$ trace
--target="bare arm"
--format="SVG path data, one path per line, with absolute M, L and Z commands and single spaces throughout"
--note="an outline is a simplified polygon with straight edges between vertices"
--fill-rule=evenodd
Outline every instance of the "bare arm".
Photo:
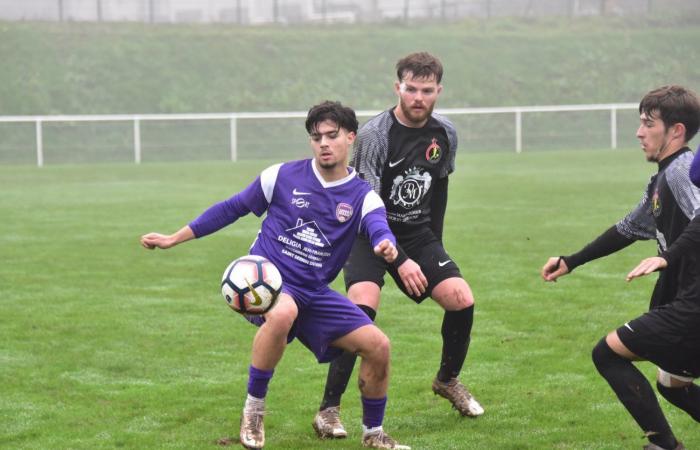
M 151 250 L 156 248 L 167 249 L 195 238 L 195 235 L 188 224 L 176 232 L 170 235 L 166 235 L 154 232 L 143 235 L 140 240 L 142 246 Z

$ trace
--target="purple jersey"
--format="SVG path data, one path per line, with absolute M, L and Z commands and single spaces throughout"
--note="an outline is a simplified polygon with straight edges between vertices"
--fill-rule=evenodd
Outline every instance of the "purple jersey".
M 358 233 L 367 233 L 373 246 L 388 238 L 395 244 L 395 238 L 389 229 L 386 220 L 386 211 L 380 198 L 371 188 L 369 184 L 358 177 L 354 169 L 350 168 L 348 176 L 340 180 L 327 183 L 319 174 L 312 160 L 308 159 L 275 165 L 265 169 L 257 179 L 243 191 L 225 202 L 215 205 L 190 224 L 195 236 L 201 237 L 219 229 L 251 211 L 258 215 L 268 211 L 257 238 L 250 249 L 250 253 L 264 256 L 274 263 L 282 274 L 285 283 L 309 288 L 327 285 L 334 280 L 345 262 Z

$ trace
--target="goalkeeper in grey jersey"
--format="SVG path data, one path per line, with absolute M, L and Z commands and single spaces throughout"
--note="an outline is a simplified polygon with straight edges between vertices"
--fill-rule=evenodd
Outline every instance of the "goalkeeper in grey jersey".
M 541 270 L 544 281 L 553 281 L 585 263 L 620 250 L 638 240 L 657 239 L 659 256 L 645 259 L 627 275 L 628 281 L 661 269 L 648 312 L 611 332 L 593 348 L 593 360 L 598 370 L 651 442 L 643 448 L 651 450 L 679 450 L 685 448 L 676 439 L 662 411 L 651 386 L 632 361 L 649 360 L 658 366 L 657 389 L 669 402 L 690 414 L 696 421 L 700 421 L 700 387 L 692 383 L 700 374 L 700 268 L 698 264 L 700 235 L 697 216 L 700 211 L 700 190 L 690 182 L 689 173 L 693 155 L 687 144 L 697 132 L 700 124 L 700 105 L 695 94 L 679 86 L 666 86 L 647 93 L 639 105 L 640 123 L 637 134 L 647 160 L 658 164 L 658 172 L 652 176 L 639 205 L 629 214 L 577 253 L 567 256 L 550 258 Z
M 344 269 L 344 276 L 349 298 L 373 320 L 378 306 L 385 273 L 389 273 L 403 292 L 417 304 L 430 297 L 443 308 L 442 337 L 442 355 L 440 365 L 432 383 L 434 393 L 448 399 L 461 415 L 476 417 L 485 411 L 458 378 L 467 355 L 473 319 L 474 301 L 471 289 L 461 274 L 458 266 L 447 253 L 442 244 L 442 231 L 447 199 L 448 175 L 454 170 L 457 136 L 452 122 L 432 111 L 441 91 L 442 65 L 438 59 L 427 53 L 413 53 L 397 62 L 397 80 L 394 84 L 399 103 L 368 121 L 359 131 L 351 164 L 382 198 L 386 207 L 388 223 L 397 240 L 400 255 L 394 263 L 386 264 L 370 253 L 371 247 L 365 239 L 356 241 Z M 347 436 L 339 416 L 340 401 L 352 372 L 356 356 L 346 353 L 331 363 L 322 403 L 313 423 L 314 429 L 321 438 L 341 438 Z

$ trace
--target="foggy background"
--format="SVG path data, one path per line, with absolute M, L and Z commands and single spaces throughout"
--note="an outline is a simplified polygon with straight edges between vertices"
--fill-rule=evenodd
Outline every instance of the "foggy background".
M 0 19 L 9 20 L 78 21 L 123 21 L 157 23 L 231 23 L 248 25 L 263 24 L 336 23 L 371 23 L 391 21 L 411 22 L 434 21 L 457 21 L 468 18 L 563 16 L 571 17 L 648 15 L 663 12 L 668 9 L 700 11 L 700 3 L 696 0 L 338 0 L 82 0 L 0 0 Z

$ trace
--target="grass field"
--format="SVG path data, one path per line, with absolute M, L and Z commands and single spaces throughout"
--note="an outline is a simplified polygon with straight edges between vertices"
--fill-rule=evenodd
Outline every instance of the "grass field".
M 149 252 L 138 246 L 139 235 L 150 231 L 173 232 L 213 203 L 243 188 L 267 162 L 229 163 L 54 166 L 0 166 L 0 256 L 0 447 L 13 449 L 214 448 L 216 438 L 237 435 L 239 414 L 245 395 L 250 346 L 255 329 L 227 308 L 218 291 L 219 275 L 230 260 L 246 252 L 260 221 L 250 216 L 216 234 L 165 252 Z M 653 243 L 639 243 L 618 254 L 580 268 L 554 285 L 542 283 L 537 272 L 548 256 L 575 251 L 635 206 L 654 167 L 636 150 L 603 151 L 463 154 L 451 182 L 445 244 L 473 288 L 478 302 L 472 342 L 463 378 L 487 409 L 477 420 L 462 419 L 429 389 L 439 361 L 441 313 L 435 305 L 414 306 L 393 287 L 386 288 L 377 322 L 393 341 L 393 371 L 385 428 L 415 449 L 625 449 L 642 447 L 641 433 L 590 362 L 590 350 L 603 334 L 645 310 L 654 277 L 625 284 L 624 275 L 642 258 L 656 251 Z M 321 396 L 327 366 L 318 364 L 297 341 L 288 348 L 270 387 L 266 424 L 269 449 L 359 449 L 361 411 L 355 384 L 349 388 L 342 411 L 351 436 L 343 442 L 316 441 L 310 423 Z M 700 434 L 694 421 L 660 399 L 677 434 L 689 448 L 700 448 Z M 654 367 L 642 362 L 643 372 L 653 378 Z

